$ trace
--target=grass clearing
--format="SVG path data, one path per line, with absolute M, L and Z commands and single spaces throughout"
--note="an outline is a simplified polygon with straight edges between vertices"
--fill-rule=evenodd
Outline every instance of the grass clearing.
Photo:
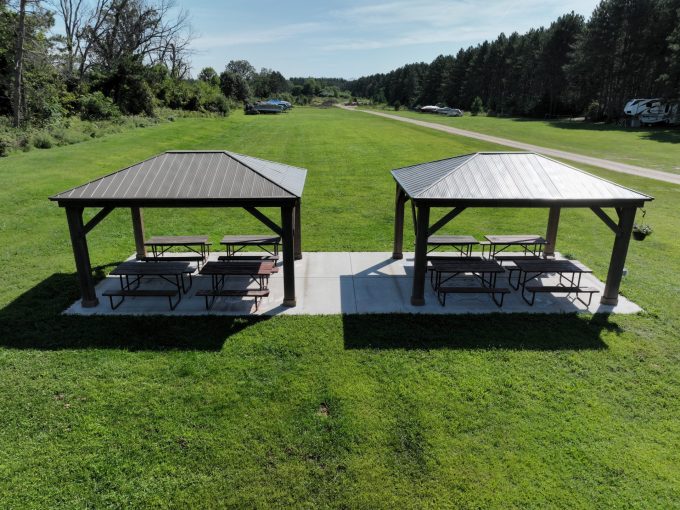
M 457 118 L 423 114 L 409 111 L 400 111 L 384 110 L 388 113 L 440 124 L 549 148 L 556 149 L 677 174 L 680 174 L 680 129 L 660 127 L 632 129 L 601 123 L 587 123 L 579 121 L 559 120 L 537 120 L 522 118 L 507 118 L 465 115 Z
M 299 108 L 287 115 L 246 117 L 238 113 L 226 119 L 186 119 L 75 145 L 21 154 L 0 161 L 0 258 L 4 271 L 0 299 L 0 502 L 3 508 L 144 507 L 202 508 L 300 506 L 338 508 L 448 507 L 467 508 L 673 508 L 680 502 L 680 444 L 679 399 L 680 257 L 678 212 L 679 186 L 587 168 L 593 172 L 656 196 L 646 217 L 656 230 L 645 242 L 631 244 L 623 293 L 648 311 L 636 316 L 491 315 L 486 317 L 348 316 L 253 318 L 64 317 L 59 314 L 78 294 L 64 212 L 45 197 L 167 149 L 228 149 L 309 168 L 303 208 L 304 250 L 391 250 L 394 185 L 389 168 L 497 147 L 371 116 L 342 111 Z M 215 210 L 175 211 L 170 214 L 147 210 L 147 234 L 208 233 L 216 243 L 223 234 L 262 228 L 244 212 Z M 557 249 L 573 254 L 604 277 L 612 240 L 607 227 L 590 212 L 564 211 Z M 545 230 L 547 210 L 472 210 L 461 215 L 448 228 L 464 234 Z M 102 274 L 134 250 L 128 211 L 115 211 L 90 234 L 91 258 Z M 405 247 L 414 243 L 408 228 Z

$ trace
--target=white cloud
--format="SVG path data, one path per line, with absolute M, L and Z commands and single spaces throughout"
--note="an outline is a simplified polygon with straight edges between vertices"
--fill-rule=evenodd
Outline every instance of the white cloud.
M 227 34 L 201 37 L 197 39 L 193 42 L 193 48 L 200 50 L 205 50 L 214 48 L 258 44 L 266 44 L 294 38 L 304 34 L 307 34 L 324 31 L 327 27 L 324 23 L 312 22 L 285 25 L 273 28 L 235 32 Z

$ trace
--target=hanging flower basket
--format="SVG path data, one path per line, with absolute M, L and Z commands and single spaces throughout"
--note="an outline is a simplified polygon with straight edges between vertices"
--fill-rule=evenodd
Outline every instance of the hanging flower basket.
M 636 240 L 641 241 L 645 239 L 649 234 L 650 236 L 653 231 L 652 227 L 646 224 L 637 225 L 636 223 L 633 228 L 633 238 Z

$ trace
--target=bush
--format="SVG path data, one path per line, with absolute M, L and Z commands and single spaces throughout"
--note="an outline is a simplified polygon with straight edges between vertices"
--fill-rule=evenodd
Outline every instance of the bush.
M 398 100 L 394 102 L 394 109 L 395 111 L 399 111 L 401 107 L 401 104 Z
M 33 137 L 33 144 L 36 148 L 43 149 L 50 149 L 53 145 L 53 141 L 50 135 L 46 133 L 40 132 Z
M 595 100 L 590 102 L 586 109 L 585 114 L 585 119 L 591 121 L 596 121 L 600 119 L 600 105 L 598 101 Z
M 4 134 L 0 134 L 0 157 L 4 157 L 8 156 L 10 151 L 14 145 L 14 141 L 12 137 L 7 133 L 2 133 Z
M 473 116 L 475 116 L 484 111 L 482 100 L 479 96 L 476 96 L 473 101 L 470 108 L 470 111 Z
M 220 92 L 217 92 L 211 96 L 206 98 L 202 106 L 208 112 L 215 113 L 223 115 L 228 115 L 230 111 L 228 99 Z
M 93 121 L 100 120 L 109 120 L 120 116 L 120 111 L 110 98 L 106 97 L 101 91 L 89 94 L 85 94 L 79 98 L 79 104 L 80 116 L 82 120 L 89 120 Z

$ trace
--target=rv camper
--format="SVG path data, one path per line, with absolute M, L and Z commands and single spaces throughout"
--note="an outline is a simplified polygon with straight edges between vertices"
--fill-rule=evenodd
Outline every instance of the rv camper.
M 663 124 L 667 125 L 674 124 L 680 124 L 680 102 L 674 101 L 666 101 L 661 98 L 653 98 L 649 99 L 633 99 L 626 104 L 624 108 L 624 113 L 631 119 L 630 126 L 635 127 L 640 125 L 647 126 Z

